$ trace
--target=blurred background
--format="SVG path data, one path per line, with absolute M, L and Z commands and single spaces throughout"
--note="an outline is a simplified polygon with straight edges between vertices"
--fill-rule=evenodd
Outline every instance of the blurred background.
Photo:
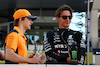
M 70 26 L 71 29 L 79 31 L 83 33 L 83 37 L 82 35 L 87 48 L 87 37 L 89 40 L 89 64 L 94 65 L 100 65 L 99 60 L 100 62 L 100 4 L 100 0 L 5 0 L 0 0 L 0 48 L 4 53 L 4 44 L 5 38 L 8 32 L 12 30 L 14 26 L 13 15 L 14 12 L 18 9 L 24 8 L 28 10 L 33 14 L 31 15 L 36 15 L 37 17 L 38 18 L 34 21 L 33 22 L 32 29 L 27 31 L 25 34 L 27 38 L 27 46 L 29 55 L 33 53 L 40 52 L 38 53 L 44 54 L 43 43 L 43 39 L 44 41 L 46 37 L 46 33 L 49 31 L 56 30 L 58 27 L 58 23 L 55 16 L 55 12 L 57 8 L 61 6 L 66 4 L 72 7 L 73 11 L 74 9 L 73 16 Z M 87 64 L 87 51 L 86 53 L 85 62 L 84 64 Z M 4 61 L 0 61 L 1 64 L 4 64 Z M 88 1 L 89 1 L 89 7 L 88 5 Z M 88 33 L 89 35 L 89 36 L 87 35 Z M 89 11 L 89 15 L 88 13 Z

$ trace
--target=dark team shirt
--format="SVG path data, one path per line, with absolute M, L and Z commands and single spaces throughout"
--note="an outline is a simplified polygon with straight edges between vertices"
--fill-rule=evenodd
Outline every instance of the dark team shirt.
M 75 41 L 77 44 L 78 49 L 77 56 L 78 57 L 77 60 L 79 60 L 81 63 L 82 65 L 84 63 L 85 55 L 85 47 L 86 49 L 85 44 L 82 38 L 82 33 L 81 33 L 78 31 L 74 31 L 70 29 L 57 29 L 56 31 L 52 31 L 48 32 L 46 36 L 46 40 L 44 40 L 43 45 L 44 43 L 44 48 L 46 56 L 47 56 L 47 60 L 46 63 L 49 64 L 49 63 L 52 64 L 67 64 L 66 58 L 67 59 L 69 57 L 68 50 L 68 46 L 66 45 L 72 45 L 72 41 L 73 43 Z M 63 36 L 62 34 L 63 32 Z M 65 41 L 67 42 L 64 42 Z

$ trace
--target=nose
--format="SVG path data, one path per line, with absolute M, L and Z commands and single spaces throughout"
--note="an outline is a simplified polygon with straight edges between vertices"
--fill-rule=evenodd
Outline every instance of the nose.
M 31 21 L 31 24 L 33 24 L 33 21 Z
M 70 20 L 68 16 L 66 19 L 66 20 Z

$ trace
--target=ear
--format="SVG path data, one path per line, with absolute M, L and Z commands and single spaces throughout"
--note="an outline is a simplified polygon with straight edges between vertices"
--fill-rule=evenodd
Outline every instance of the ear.
M 19 18 L 19 21 L 22 22 L 22 18 Z
M 21 21 L 21 18 L 19 18 L 19 21 Z
M 57 21 L 59 21 L 59 17 L 56 17 Z

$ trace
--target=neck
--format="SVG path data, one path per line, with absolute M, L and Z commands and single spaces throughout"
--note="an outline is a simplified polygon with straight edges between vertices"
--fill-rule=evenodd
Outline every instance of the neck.
M 59 27 L 59 29 L 69 29 L 69 27 Z
M 23 26 L 19 25 L 21 26 L 18 26 L 22 32 L 24 34 L 26 31 Z

